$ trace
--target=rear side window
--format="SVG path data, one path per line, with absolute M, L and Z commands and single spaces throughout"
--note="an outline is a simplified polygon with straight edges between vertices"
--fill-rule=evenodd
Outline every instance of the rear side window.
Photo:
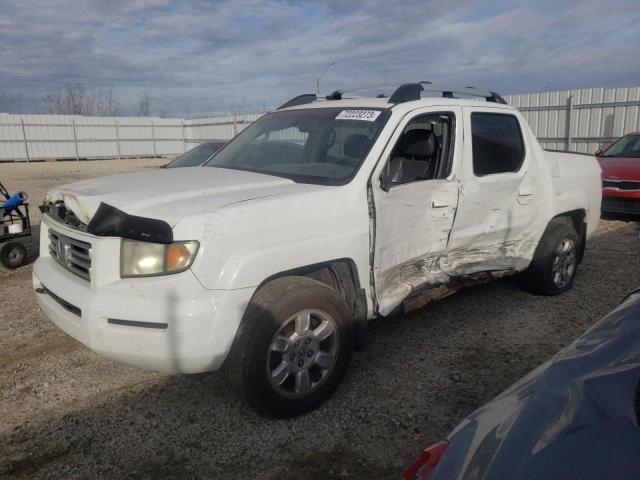
M 471 116 L 473 163 L 474 174 L 478 176 L 519 171 L 524 158 L 524 148 L 521 131 L 517 118 L 513 115 L 475 112 Z

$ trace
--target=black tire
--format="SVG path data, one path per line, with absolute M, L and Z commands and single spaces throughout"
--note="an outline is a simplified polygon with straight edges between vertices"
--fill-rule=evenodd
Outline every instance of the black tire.
M 0 246 L 0 261 L 5 268 L 10 269 L 16 269 L 26 264 L 27 256 L 27 249 L 22 243 L 16 242 L 8 242 L 5 244 Z
M 354 347 L 354 335 L 350 313 L 343 299 L 334 289 L 319 281 L 304 277 L 289 276 L 276 279 L 263 286 L 253 297 L 246 311 L 230 353 L 224 364 L 224 371 L 230 382 L 250 406 L 263 416 L 278 418 L 293 417 L 315 409 L 335 390 L 346 372 Z M 309 349 L 300 342 L 287 344 L 284 354 L 271 349 L 277 333 L 289 340 L 283 332 L 298 314 L 310 310 L 325 316 L 316 318 L 311 314 L 307 332 L 310 337 L 320 329 L 312 330 L 317 321 L 328 323 L 333 320 L 330 337 L 312 344 Z M 312 386 L 316 376 L 316 382 L 307 393 L 298 393 L 298 372 L 292 372 L 280 386 L 274 386 L 275 370 L 271 365 L 303 361 L 308 353 L 310 365 L 307 375 Z M 325 370 L 313 364 L 320 353 L 322 342 L 332 346 L 332 367 Z M 294 328 L 297 332 L 298 320 L 294 319 Z M 285 389 L 290 387 L 294 389 L 289 393 Z M 314 355 L 312 347 L 317 349 Z
M 571 289 L 577 272 L 580 247 L 579 238 L 570 219 L 558 218 L 550 222 L 537 248 L 533 259 L 527 271 L 521 275 L 521 282 L 525 288 L 533 293 L 550 296 L 561 294 Z M 573 251 L 572 256 L 562 251 L 566 249 L 569 244 Z

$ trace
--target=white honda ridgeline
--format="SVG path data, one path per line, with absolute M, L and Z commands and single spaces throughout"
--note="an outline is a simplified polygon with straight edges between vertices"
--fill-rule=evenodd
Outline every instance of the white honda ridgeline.
M 543 150 L 518 111 L 493 92 L 435 87 L 426 83 L 401 85 L 390 97 L 346 98 L 340 90 L 320 100 L 313 95 L 301 95 L 249 126 L 202 167 L 155 170 L 78 182 L 49 191 L 43 210 L 39 256 L 33 269 L 33 283 L 41 309 L 62 330 L 105 357 L 142 368 L 177 373 L 197 373 L 223 368 L 244 398 L 262 415 L 288 417 L 313 409 L 329 396 L 345 374 L 353 349 L 362 346 L 368 319 L 422 306 L 471 283 L 517 272 L 528 290 L 551 296 L 570 289 L 587 240 L 599 224 L 601 197 L 600 169 L 594 157 Z M 423 90 L 442 92 L 442 97 L 420 98 Z M 454 94 L 477 97 L 473 100 L 454 99 Z

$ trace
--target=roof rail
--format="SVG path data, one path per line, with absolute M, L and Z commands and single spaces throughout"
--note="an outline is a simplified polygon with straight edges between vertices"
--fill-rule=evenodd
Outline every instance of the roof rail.
M 424 81 L 416 83 L 400 85 L 390 97 L 388 102 L 396 104 L 419 99 L 422 91 L 433 92 L 441 92 L 444 98 L 454 98 L 454 94 L 477 97 L 484 97 L 486 101 L 491 102 L 505 104 L 507 103 L 502 96 L 495 92 L 478 90 L 473 87 L 453 87 L 441 85 L 436 85 L 430 82 Z
M 394 84 L 380 84 L 351 88 L 347 90 L 337 90 L 326 96 L 325 100 L 342 100 L 344 94 L 358 91 L 382 88 L 395 87 L 395 91 L 389 97 L 388 103 L 397 104 L 409 101 L 420 100 L 422 91 L 442 93 L 442 97 L 447 98 L 454 98 L 455 94 L 459 95 L 477 97 L 483 97 L 488 102 L 507 104 L 503 97 L 496 92 L 479 90 L 472 87 L 456 87 L 441 85 L 437 85 L 427 81 L 422 81 L 415 83 L 409 83 L 400 85 Z M 315 94 L 306 94 L 295 97 L 278 108 L 278 110 L 298 105 L 314 102 L 318 99 Z M 377 98 L 385 98 L 379 94 Z
M 314 94 L 303 94 L 293 98 L 276 109 L 278 110 L 299 105 L 311 103 L 317 100 L 317 96 Z
M 396 84 L 377 84 L 351 88 L 347 90 L 337 90 L 326 96 L 326 100 L 341 100 L 344 94 L 358 91 L 382 88 L 396 87 L 396 89 L 389 98 L 389 103 L 395 104 L 420 99 L 421 91 L 434 92 L 441 92 L 444 98 L 454 98 L 454 94 L 477 97 L 483 97 L 486 101 L 496 103 L 507 104 L 502 96 L 495 92 L 478 90 L 473 87 L 456 87 L 434 84 L 428 81 L 421 81 L 416 83 L 409 83 L 400 85 Z M 379 96 L 377 98 L 385 98 Z

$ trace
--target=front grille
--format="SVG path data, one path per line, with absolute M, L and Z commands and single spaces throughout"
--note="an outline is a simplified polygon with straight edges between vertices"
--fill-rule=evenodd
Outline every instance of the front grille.
M 58 263 L 71 272 L 84 279 L 90 281 L 91 259 L 91 245 L 90 243 L 74 239 L 49 229 L 49 253 Z
M 640 181 L 635 181 L 615 180 L 603 179 L 603 188 L 615 188 L 621 190 L 640 190 Z

